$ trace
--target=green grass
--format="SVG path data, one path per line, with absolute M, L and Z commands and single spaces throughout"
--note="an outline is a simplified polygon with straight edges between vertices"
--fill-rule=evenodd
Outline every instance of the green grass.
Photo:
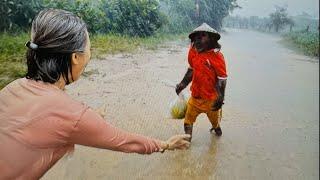
M 26 49 L 25 44 L 28 39 L 29 39 L 29 35 L 27 33 L 17 34 L 11 34 L 3 33 L 1 34 L 0 35 L 0 89 L 9 83 L 13 80 L 24 76 L 26 69 L 26 64 L 25 57 Z
M 299 31 L 301 32 L 293 32 L 287 33 L 283 35 L 285 40 L 291 43 L 296 47 L 300 49 L 303 53 L 309 56 L 312 56 L 319 57 L 319 32 L 316 31 L 312 32 L 305 32 Z
M 139 51 L 139 49 L 156 50 L 160 44 L 170 40 L 183 39 L 187 35 L 175 35 L 157 34 L 151 37 L 144 38 L 124 36 L 120 35 L 112 34 L 99 34 L 91 36 L 92 59 L 100 59 L 109 54 L 126 53 L 135 53 Z M 5 86 L 12 81 L 16 79 L 24 76 L 26 72 L 26 63 L 25 54 L 27 49 L 24 44 L 29 40 L 29 33 L 24 33 L 16 34 L 0 33 L 0 90 Z
M 183 36 L 188 37 L 184 35 L 173 35 L 157 34 L 153 36 L 145 38 L 124 36 L 112 34 L 97 34 L 99 35 L 94 35 L 91 37 L 91 41 L 92 57 L 95 59 L 99 59 L 103 57 L 107 54 L 128 53 L 134 53 L 138 51 L 140 49 L 154 50 L 158 49 L 159 45 L 167 41 L 179 39 L 183 39 Z

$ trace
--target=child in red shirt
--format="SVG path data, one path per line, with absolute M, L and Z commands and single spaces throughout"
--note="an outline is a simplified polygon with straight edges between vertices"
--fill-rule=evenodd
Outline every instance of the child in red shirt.
M 188 62 L 190 66 L 187 71 L 183 79 L 176 87 L 176 93 L 178 94 L 192 82 L 191 87 L 192 94 L 188 102 L 188 105 L 184 123 L 184 129 L 186 134 L 190 134 L 192 138 L 193 125 L 198 115 L 205 112 L 212 125 L 210 132 L 214 130 L 217 136 L 222 136 L 222 131 L 219 123 L 222 116 L 222 107 L 224 99 L 224 95 L 226 84 L 227 74 L 225 62 L 223 55 L 220 50 L 221 48 L 220 44 L 217 42 L 220 38 L 220 34 L 215 30 L 205 23 L 204 23 L 194 30 L 189 36 L 191 40 L 191 44 L 188 55 Z

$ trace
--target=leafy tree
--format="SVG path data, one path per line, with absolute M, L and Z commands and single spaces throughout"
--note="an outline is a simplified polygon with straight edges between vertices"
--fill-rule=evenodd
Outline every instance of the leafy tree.
M 278 31 L 282 29 L 287 25 L 293 24 L 291 23 L 293 22 L 288 16 L 287 11 L 287 7 L 284 7 L 276 6 L 276 11 L 270 14 L 271 23 L 274 28 L 276 32 L 280 32 Z
M 230 14 L 229 13 L 229 12 L 236 8 L 237 8 L 241 7 L 237 5 L 236 0 L 198 0 L 199 4 L 199 15 L 195 20 L 197 24 L 201 24 L 202 22 L 206 22 L 217 30 L 220 31 L 222 26 L 223 19 Z
M 205 22 L 213 27 L 218 30 L 221 30 L 222 24 L 223 19 L 235 8 L 240 7 L 236 4 L 236 0 L 162 0 L 162 3 L 169 7 L 166 8 L 169 19 L 168 22 L 169 29 L 174 32 L 182 32 L 188 30 L 189 32 L 190 27 L 194 27 L 199 25 Z
M 175 33 L 179 33 L 189 31 L 193 29 L 195 25 L 194 21 L 196 17 L 195 10 L 195 1 L 193 0 L 162 0 L 161 3 L 161 9 L 168 17 L 166 24 L 164 27 L 164 31 L 166 32 Z

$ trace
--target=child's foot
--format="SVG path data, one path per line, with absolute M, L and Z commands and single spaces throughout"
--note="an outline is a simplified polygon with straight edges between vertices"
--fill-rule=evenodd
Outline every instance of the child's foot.
M 218 128 L 211 128 L 210 130 L 211 134 L 214 129 L 216 135 L 219 136 L 223 135 L 222 134 L 222 131 L 220 127 L 216 127 Z

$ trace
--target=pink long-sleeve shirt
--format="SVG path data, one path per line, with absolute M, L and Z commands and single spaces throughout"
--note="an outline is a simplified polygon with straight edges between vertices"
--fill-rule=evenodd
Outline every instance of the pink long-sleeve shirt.
M 160 141 L 139 135 L 126 132 L 115 127 L 105 121 L 102 117 L 85 105 L 72 99 L 63 91 L 51 84 L 41 82 L 22 78 L 11 83 L 0 91 L 0 179 L 38 179 L 60 159 L 64 155 L 68 152 L 73 150 L 75 144 L 77 144 L 125 152 L 133 152 L 143 154 L 149 154 L 160 150 Z

